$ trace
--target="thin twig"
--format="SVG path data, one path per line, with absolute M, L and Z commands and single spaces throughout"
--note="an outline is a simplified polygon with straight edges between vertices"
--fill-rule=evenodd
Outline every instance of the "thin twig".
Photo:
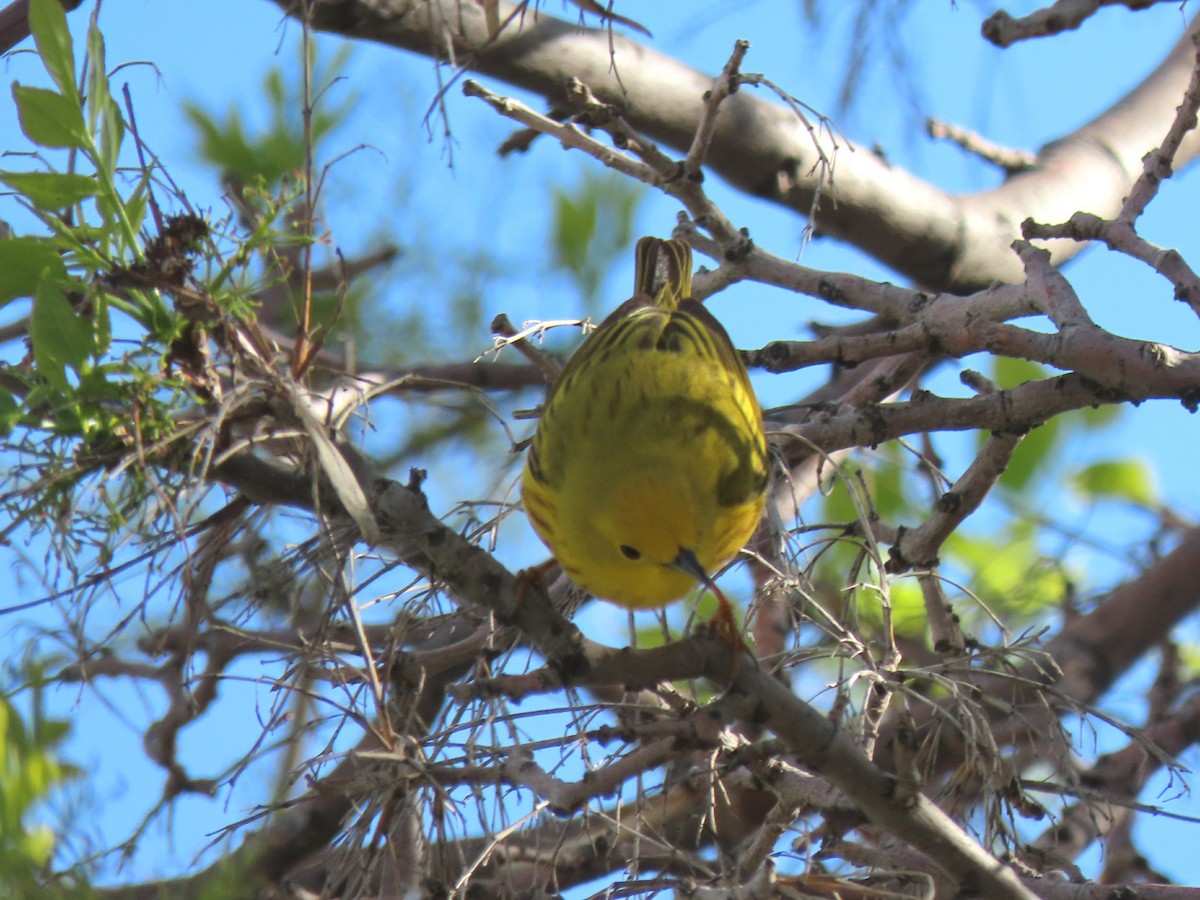
M 693 140 L 684 162 L 684 176 L 693 179 L 700 177 L 703 165 L 715 133 L 717 117 L 722 102 L 738 90 L 740 67 L 750 45 L 746 40 L 738 40 L 720 75 L 714 78 L 712 87 L 706 93 Z
M 1027 151 L 1002 146 L 969 129 L 936 119 L 931 118 L 926 121 L 926 129 L 929 136 L 935 139 L 949 140 L 964 150 L 1002 169 L 1007 176 L 1031 169 L 1035 166 L 1037 159 L 1036 155 Z

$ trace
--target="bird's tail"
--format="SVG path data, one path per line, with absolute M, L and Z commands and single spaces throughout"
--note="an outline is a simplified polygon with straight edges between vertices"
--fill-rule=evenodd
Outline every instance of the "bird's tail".
M 682 300 L 689 299 L 692 294 L 692 261 L 690 245 L 679 239 L 665 240 L 653 237 L 643 237 L 637 243 L 636 254 L 635 296 L 640 294 L 653 298 L 656 306 L 673 311 Z

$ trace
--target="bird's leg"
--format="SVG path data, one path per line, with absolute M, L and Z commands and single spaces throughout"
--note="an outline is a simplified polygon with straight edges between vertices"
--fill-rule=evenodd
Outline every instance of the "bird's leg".
M 711 591 L 718 601 L 718 608 L 709 623 L 716 635 L 724 641 L 730 652 L 731 661 L 730 678 L 736 673 L 739 656 L 742 652 L 749 653 L 752 657 L 754 652 L 742 636 L 738 626 L 734 609 L 730 601 L 711 579 L 707 579 L 706 587 Z
M 544 591 L 547 590 L 546 576 L 555 569 L 558 563 L 553 557 L 543 562 L 520 570 L 516 573 L 517 583 L 517 603 L 520 604 L 530 590 L 536 587 Z
M 701 564 L 693 551 L 687 548 L 681 548 L 678 554 L 669 566 L 694 578 L 715 596 L 718 602 L 718 608 L 710 623 L 713 630 L 728 645 L 731 660 L 730 679 L 735 674 L 740 653 L 744 651 L 753 655 L 753 651 L 741 636 L 732 605 L 715 583 L 712 577 Z

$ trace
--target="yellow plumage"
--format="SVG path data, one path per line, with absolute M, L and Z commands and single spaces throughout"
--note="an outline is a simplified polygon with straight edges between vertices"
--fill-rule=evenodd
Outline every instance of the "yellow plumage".
M 583 342 L 551 389 L 528 453 L 522 481 L 523 502 L 531 523 L 568 575 L 593 595 L 633 608 L 658 607 L 682 596 L 737 553 L 751 535 L 762 513 L 766 483 L 766 446 L 761 413 L 742 360 L 719 322 L 691 297 L 691 251 L 683 241 L 643 238 L 638 244 L 636 295 L 617 309 Z

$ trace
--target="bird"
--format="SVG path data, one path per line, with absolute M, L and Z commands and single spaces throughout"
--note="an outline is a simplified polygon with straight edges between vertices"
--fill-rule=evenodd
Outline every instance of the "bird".
M 521 483 L 523 505 L 530 524 L 568 576 L 589 594 L 630 609 L 662 608 L 702 584 L 718 598 L 717 627 L 737 631 L 731 605 L 713 582 L 713 575 L 745 545 L 762 517 L 767 487 L 767 448 L 762 413 L 742 359 L 720 322 L 692 297 L 692 255 L 685 240 L 643 237 L 636 246 L 635 294 L 611 313 L 581 344 L 550 388 L 527 453 Z

